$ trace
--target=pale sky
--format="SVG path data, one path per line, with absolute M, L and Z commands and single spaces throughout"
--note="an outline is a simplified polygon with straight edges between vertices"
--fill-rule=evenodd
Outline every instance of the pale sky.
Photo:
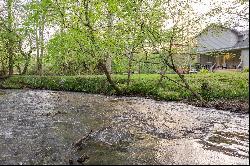
M 243 6 L 236 7 L 234 4 L 235 0 L 201 0 L 201 3 L 192 5 L 195 10 L 201 14 L 203 14 L 211 10 L 211 9 L 216 6 L 212 3 L 216 3 L 216 5 L 221 7 L 225 9 L 225 8 L 229 7 L 233 7 L 235 11 L 239 11 L 243 9 Z M 213 18 L 209 18 L 210 23 L 211 22 L 218 23 L 218 22 L 222 23 L 226 22 L 231 16 L 236 23 L 239 19 L 239 16 L 226 14 L 225 12 L 224 14 L 222 9 L 221 15 Z M 245 30 L 249 28 L 249 21 L 239 21 L 239 26 L 236 26 L 235 29 L 240 30 Z M 247 6 L 249 6 L 249 2 L 247 2 Z M 248 18 L 249 20 L 249 16 L 248 14 Z M 249 11 L 249 10 L 250 9 L 246 10 Z

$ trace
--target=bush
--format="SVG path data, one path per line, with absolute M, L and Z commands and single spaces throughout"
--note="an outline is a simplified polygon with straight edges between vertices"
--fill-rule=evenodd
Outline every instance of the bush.
M 249 72 L 249 68 L 247 67 L 246 66 L 243 70 L 243 72 Z
M 203 82 L 201 86 L 201 95 L 204 99 L 209 100 L 211 96 L 211 89 L 212 89 L 209 84 L 208 82 Z
M 202 69 L 197 73 L 201 74 L 205 74 L 209 73 L 209 70 L 206 69 Z
M 105 75 L 86 75 L 82 76 L 14 76 L 0 82 L 0 87 L 18 89 L 22 88 L 45 89 L 53 90 L 72 91 L 91 93 L 104 94 L 110 95 L 115 94 L 115 92 L 106 79 Z M 247 99 L 249 95 L 248 82 L 249 81 L 247 73 L 208 73 L 206 74 L 186 75 L 186 78 L 191 88 L 201 95 L 207 100 L 222 99 Z M 131 77 L 130 85 L 128 87 L 126 82 L 127 76 L 125 75 L 112 75 L 113 79 L 121 89 L 124 95 L 133 95 L 146 96 L 158 99 L 168 100 L 168 101 L 188 99 L 193 99 L 191 92 L 167 79 L 163 80 L 160 86 L 157 84 L 160 77 L 158 74 L 148 74 L 150 75 L 143 74 L 139 75 L 134 73 Z M 180 80 L 177 74 L 168 74 L 167 76 L 172 79 L 179 82 Z

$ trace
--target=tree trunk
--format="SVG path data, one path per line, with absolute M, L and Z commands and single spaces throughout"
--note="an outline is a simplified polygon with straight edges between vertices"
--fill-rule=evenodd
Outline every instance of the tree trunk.
M 113 31 L 112 32 L 113 22 L 113 15 L 109 10 L 108 13 L 107 17 L 108 21 L 108 34 L 111 35 L 112 35 Z M 110 53 L 107 53 L 106 58 L 106 66 L 109 73 L 113 72 L 112 71 L 112 65 L 111 67 L 112 63 L 112 59 L 110 55 L 108 54 Z
M 109 73 L 112 73 L 112 60 L 110 56 L 109 55 L 106 61 L 106 66 Z
M 36 27 L 37 25 L 36 32 L 36 41 L 37 57 L 37 73 L 38 75 L 42 75 L 42 60 L 44 52 L 44 36 L 45 16 L 43 13 L 42 15 L 39 21 L 38 20 Z
M 37 65 L 36 63 L 37 67 L 36 65 L 37 69 L 37 72 L 36 70 L 37 74 L 39 74 L 40 64 L 39 66 L 40 60 L 39 61 L 40 57 L 40 47 L 39 40 L 38 29 L 38 25 L 36 25 L 36 57 Z
M 89 2 L 91 1 L 87 0 L 85 0 L 83 1 L 85 10 L 84 12 L 86 23 L 87 24 L 84 24 L 88 29 L 90 35 L 90 39 L 93 45 L 92 54 L 93 52 L 93 58 L 96 58 L 95 54 L 95 50 L 98 49 L 99 49 L 96 43 L 95 37 L 94 35 L 93 28 L 90 21 L 89 12 Z M 114 83 L 108 70 L 106 64 L 106 62 L 104 62 L 101 60 L 99 60 L 99 65 L 101 69 L 104 73 L 105 74 L 108 81 L 113 88 L 116 92 L 117 94 L 121 94 L 121 92 L 118 86 Z
M 8 46 L 8 50 L 9 60 L 8 65 L 9 63 L 8 68 L 9 75 L 13 75 L 14 71 L 13 67 L 14 69 L 14 58 L 13 60 L 14 54 L 11 46 Z
M 13 48 L 14 42 L 13 37 L 14 37 L 12 33 L 13 19 L 12 11 L 13 5 L 13 0 L 7 0 L 7 6 L 8 20 L 7 18 L 8 24 L 8 42 L 7 46 L 8 58 L 8 69 L 9 75 L 13 75 L 14 69 L 13 70 L 14 66 L 14 53 Z
M 25 58 L 25 62 L 23 70 L 21 74 L 21 75 L 25 75 L 27 73 L 29 64 L 30 62 L 30 54 L 26 56 L 28 57 Z
M 201 96 L 202 95 L 200 95 L 192 89 L 188 83 L 187 82 L 187 81 L 184 77 L 184 76 L 177 72 L 177 73 L 179 77 L 180 79 L 181 77 L 181 79 L 184 83 L 186 88 L 198 99 L 201 101 L 205 101 L 204 100 Z
M 118 87 L 113 81 L 110 74 L 107 69 L 106 66 L 106 64 L 100 61 L 99 64 L 99 65 L 101 69 L 104 73 L 105 74 L 108 81 L 113 88 L 117 93 L 118 94 L 122 94 L 119 88 Z
M 160 86 L 162 83 L 165 73 L 164 69 L 161 69 L 160 74 L 160 78 L 158 82 L 158 86 Z
M 175 66 L 173 65 L 173 61 L 171 66 L 168 62 L 167 65 L 168 67 L 174 70 L 175 73 L 177 74 L 184 84 L 184 87 L 188 90 L 198 99 L 202 102 L 204 101 L 204 100 L 201 95 L 200 95 L 191 88 L 187 81 L 184 77 L 184 75 L 180 74 L 177 70 Z
M 27 74 L 29 63 L 25 63 L 25 65 L 21 74 L 22 75 L 23 75 Z
M 130 80 L 131 76 L 131 72 L 132 62 L 133 55 L 134 54 L 130 53 L 128 55 L 128 61 L 129 59 L 128 64 L 128 70 L 127 74 L 128 72 L 127 82 L 127 86 L 129 86 L 131 79 Z
M 43 13 L 42 18 L 41 22 L 42 22 L 39 33 L 40 41 L 40 45 L 41 49 L 40 50 L 39 65 L 39 75 L 42 75 L 43 73 L 43 63 L 44 47 L 44 30 L 45 26 L 44 28 L 45 24 L 44 26 L 45 22 L 45 17 Z
M 16 63 L 16 67 L 18 71 L 18 73 L 20 76 L 22 72 L 21 69 L 20 64 L 18 63 Z
M 168 54 L 168 55 L 170 58 L 170 62 L 169 64 L 167 59 L 164 59 L 164 61 L 166 69 L 167 71 L 167 66 L 173 70 L 174 70 L 175 73 L 178 74 L 179 77 L 182 81 L 184 83 L 184 87 L 188 90 L 198 99 L 202 102 L 204 101 L 201 95 L 200 95 L 192 89 L 189 85 L 187 81 L 184 77 L 184 75 L 180 74 L 177 69 L 174 62 L 173 57 L 172 46 L 173 48 L 175 33 L 175 28 L 173 28 L 173 32 L 172 32 L 173 34 L 170 39 Z
M 139 61 L 138 74 L 141 74 L 141 62 Z
M 1 61 L 1 65 L 0 76 L 2 76 L 6 74 L 5 63 L 4 62 L 4 58 L 0 56 L 1 60 L 0 63 Z

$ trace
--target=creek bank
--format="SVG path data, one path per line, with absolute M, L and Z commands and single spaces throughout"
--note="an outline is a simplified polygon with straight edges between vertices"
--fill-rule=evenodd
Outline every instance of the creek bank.
M 237 112 L 247 113 L 249 106 L 248 102 L 249 98 L 249 78 L 247 73 L 211 73 L 207 74 L 185 75 L 190 85 L 190 87 L 200 94 L 206 99 L 206 103 L 203 103 L 196 101 L 192 94 L 184 88 L 178 86 L 174 83 L 168 80 L 163 80 L 161 86 L 158 86 L 159 75 L 153 74 L 132 75 L 130 85 L 127 87 L 126 76 L 122 75 L 112 75 L 113 78 L 117 85 L 121 90 L 123 96 L 135 96 L 156 99 L 154 100 L 169 101 L 177 101 L 187 103 L 195 106 L 219 109 L 220 110 L 225 110 Z M 92 94 L 102 94 L 110 96 L 115 95 L 115 91 L 114 90 L 107 81 L 105 76 L 101 75 L 66 76 L 14 76 L 0 80 L 0 88 L 5 89 L 36 89 L 62 91 L 81 92 Z M 167 76 L 172 79 L 178 79 L 177 75 L 173 74 Z M 205 84 L 208 86 L 205 90 L 203 86 Z
M 247 100 L 226 100 L 208 101 L 204 102 L 206 103 L 202 103 L 199 101 L 190 101 L 184 100 L 181 102 L 186 103 L 195 106 L 200 107 L 213 108 L 219 110 L 223 110 L 232 112 L 245 113 L 249 113 L 249 101 Z
M 176 102 L 184 103 L 198 107 L 202 107 L 214 109 L 228 111 L 232 112 L 245 113 L 249 113 L 249 100 L 237 100 L 239 99 L 231 100 L 221 100 L 211 101 L 207 101 L 204 103 L 201 102 L 196 100 L 188 100 L 184 99 Z M 115 96 L 117 95 L 112 95 L 110 96 L 123 97 L 141 97 L 147 99 L 152 99 L 160 101 L 166 101 L 154 97 L 152 96 L 139 95 L 123 95 Z M 0 89 L 0 96 L 5 94 L 4 91 Z M 21 89 L 25 90 L 32 90 L 32 88 L 28 88 L 27 89 L 26 87 Z M 47 90 L 45 89 L 35 89 L 38 90 Z

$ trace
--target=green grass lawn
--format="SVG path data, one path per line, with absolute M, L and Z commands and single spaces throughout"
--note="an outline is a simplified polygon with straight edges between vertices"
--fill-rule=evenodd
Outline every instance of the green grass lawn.
M 75 91 L 90 93 L 106 94 L 110 95 L 115 94 L 115 92 L 107 81 L 105 75 L 95 75 L 73 76 L 33 76 L 14 76 L 9 78 L 0 84 L 1 88 L 16 88 L 14 89 L 24 88 L 45 89 L 52 90 Z M 206 100 L 225 99 L 239 99 L 248 100 L 249 94 L 249 84 L 248 86 L 249 78 L 248 73 L 209 73 L 205 74 L 187 74 L 185 77 L 192 88 L 202 95 Z M 146 96 L 158 99 L 169 100 L 167 101 L 174 100 L 193 99 L 192 94 L 184 88 L 177 85 L 168 79 L 164 79 L 160 87 L 158 86 L 159 74 L 134 74 L 131 78 L 131 83 L 128 87 L 126 83 L 127 75 L 111 75 L 121 89 L 124 95 L 133 95 Z M 177 74 L 168 74 L 167 76 L 179 82 L 180 80 Z M 203 91 L 201 87 L 203 83 L 207 83 L 209 88 Z

